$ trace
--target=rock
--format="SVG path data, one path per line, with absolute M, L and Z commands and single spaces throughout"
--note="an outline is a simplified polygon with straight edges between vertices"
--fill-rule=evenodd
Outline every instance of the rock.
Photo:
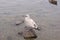
M 25 22 L 23 21 L 18 21 L 17 20 L 16 25 L 19 25 Z
M 18 35 L 22 35 L 23 33 L 22 32 L 18 32 Z
M 27 31 L 23 32 L 23 36 L 25 39 L 30 38 L 36 38 L 37 37 L 35 33 L 34 31 L 33 33 L 33 29 L 32 31 Z
M 26 28 L 23 32 L 22 30 L 22 35 L 24 38 L 25 39 L 37 38 L 37 36 L 34 30 L 32 29 L 26 30 Z M 21 35 L 21 31 L 20 33 L 17 34 L 20 35 Z
M 57 5 L 57 1 L 55 0 L 49 0 L 49 2 L 55 5 Z

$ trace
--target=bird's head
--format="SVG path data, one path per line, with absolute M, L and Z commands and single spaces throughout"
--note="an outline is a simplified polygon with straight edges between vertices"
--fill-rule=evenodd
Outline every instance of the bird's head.
M 23 17 L 30 17 L 29 14 L 25 14 L 27 15 L 23 15 Z
M 25 17 L 30 17 L 29 14 L 26 14 Z

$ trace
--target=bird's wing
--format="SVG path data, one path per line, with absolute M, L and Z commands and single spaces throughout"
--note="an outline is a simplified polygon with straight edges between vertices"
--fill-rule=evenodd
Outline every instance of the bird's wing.
M 37 27 L 37 25 L 34 20 L 30 19 L 31 22 L 36 29 Z

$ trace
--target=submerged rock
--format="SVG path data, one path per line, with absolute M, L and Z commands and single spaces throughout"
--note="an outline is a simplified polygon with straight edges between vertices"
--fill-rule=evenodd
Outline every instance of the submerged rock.
M 37 38 L 37 36 L 33 30 L 29 31 L 25 31 L 23 34 L 23 36 L 26 40 L 26 38 Z
M 24 31 L 20 32 L 18 32 L 18 35 L 22 35 L 24 38 L 25 39 L 37 38 L 37 36 L 34 30 L 32 29 L 25 29 Z

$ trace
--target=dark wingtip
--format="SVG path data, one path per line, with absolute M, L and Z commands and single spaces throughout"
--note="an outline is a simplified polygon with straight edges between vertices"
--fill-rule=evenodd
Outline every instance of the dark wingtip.
M 40 31 L 40 28 L 34 28 L 39 31 Z
M 40 31 L 40 28 L 37 28 L 38 31 Z

